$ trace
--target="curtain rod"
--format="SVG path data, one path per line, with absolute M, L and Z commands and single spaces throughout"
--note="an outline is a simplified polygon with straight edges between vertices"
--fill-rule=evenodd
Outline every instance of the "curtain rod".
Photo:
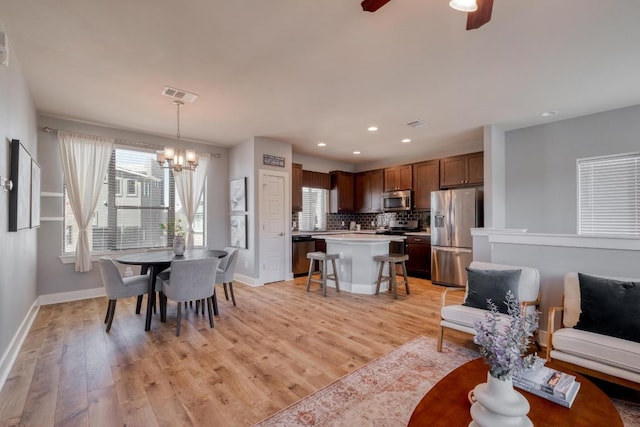
M 146 143 L 144 142 L 127 140 L 119 138 L 114 138 L 114 140 L 126 143 L 126 145 L 140 146 L 157 150 L 162 150 L 164 147 L 160 145 Z M 46 126 L 41 129 L 46 133 L 53 133 L 59 130 Z M 222 154 L 218 153 L 210 153 L 212 158 L 220 158 Z M 89 136 L 91 135 L 86 135 Z

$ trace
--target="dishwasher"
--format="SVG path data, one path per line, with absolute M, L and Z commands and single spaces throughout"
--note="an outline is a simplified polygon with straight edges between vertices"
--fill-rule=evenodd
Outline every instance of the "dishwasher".
M 307 257 L 307 253 L 315 251 L 315 242 L 310 236 L 300 235 L 292 237 L 292 268 L 294 277 L 308 274 L 309 265 L 309 261 Z

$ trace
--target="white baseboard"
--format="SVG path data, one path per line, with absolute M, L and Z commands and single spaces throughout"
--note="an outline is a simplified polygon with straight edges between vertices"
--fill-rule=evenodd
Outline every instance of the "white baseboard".
M 253 287 L 263 286 L 265 284 L 259 279 L 258 279 L 247 276 L 237 273 L 235 273 L 234 276 L 233 280 L 236 281 L 240 282 Z
M 7 349 L 0 360 L 0 391 L 2 389 L 19 353 L 24 341 L 39 310 L 38 298 L 36 299 L 27 313 L 20 326 L 16 332 Z
M 103 286 L 99 288 L 95 288 L 77 291 L 65 292 L 52 294 L 40 295 L 39 298 L 39 305 L 47 305 L 80 300 L 94 298 L 98 297 L 105 296 L 105 291 Z

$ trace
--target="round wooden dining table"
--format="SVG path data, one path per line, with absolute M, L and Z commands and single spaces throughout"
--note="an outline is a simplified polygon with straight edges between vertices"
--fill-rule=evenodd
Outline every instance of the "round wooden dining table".
M 227 256 L 227 252 L 222 250 L 209 249 L 205 248 L 187 249 L 182 256 L 175 255 L 172 250 L 160 251 L 152 251 L 140 253 L 132 253 L 119 256 L 114 260 L 119 263 L 129 265 L 140 265 L 142 275 L 150 270 L 148 291 L 146 321 L 145 324 L 145 331 L 149 331 L 151 327 L 152 312 L 155 305 L 155 289 L 157 277 L 159 273 L 168 268 L 173 260 L 190 260 L 214 258 L 222 258 Z

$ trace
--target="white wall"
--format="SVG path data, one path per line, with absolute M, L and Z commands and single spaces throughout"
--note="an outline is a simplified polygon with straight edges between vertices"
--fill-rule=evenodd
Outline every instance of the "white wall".
M 576 160 L 582 158 L 640 151 L 640 105 L 561 121 L 553 123 L 506 132 L 506 228 L 527 228 L 530 232 L 551 233 L 577 233 L 577 181 Z
M 339 162 L 318 157 L 315 157 L 293 153 L 293 163 L 303 164 L 303 170 L 326 173 L 337 170 L 349 172 L 355 172 L 355 166 L 356 165 L 344 162 Z
M 84 273 L 76 272 L 73 263 L 63 264 L 60 259 L 62 249 L 63 223 L 59 221 L 42 221 L 38 240 L 38 295 L 45 295 L 98 288 L 102 286 L 96 262 L 92 271 Z M 47 126 L 53 128 L 112 138 L 141 142 L 161 147 L 166 144 L 175 143 L 174 139 L 161 137 L 56 118 L 42 116 L 38 118 L 39 134 L 39 148 L 42 153 L 41 169 L 42 175 L 42 192 L 63 193 L 63 181 L 57 136 L 53 133 L 42 132 L 42 127 Z M 199 152 L 219 153 L 221 157 L 211 159 L 207 180 L 207 203 L 206 222 L 207 246 L 214 248 L 224 248 L 229 242 L 227 207 L 228 193 L 228 149 L 208 145 L 184 142 L 185 144 Z M 63 210 L 63 199 L 54 197 L 44 197 L 42 211 L 42 217 L 61 217 Z
M 23 230 L 16 232 L 8 232 L 9 193 L 0 190 L 0 360 L 5 355 L 10 343 L 37 297 L 37 247 L 38 229 Z M 16 57 L 10 52 L 8 68 L 0 65 L 0 176 L 8 177 L 10 173 L 10 139 L 19 139 L 35 160 L 41 161 L 38 151 L 38 136 L 36 130 L 36 114 L 34 105 Z

